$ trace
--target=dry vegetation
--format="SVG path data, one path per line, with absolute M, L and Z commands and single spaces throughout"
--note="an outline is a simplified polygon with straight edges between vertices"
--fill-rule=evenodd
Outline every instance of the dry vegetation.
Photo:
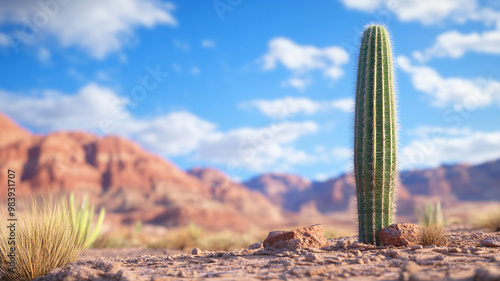
M 478 219 L 478 223 L 476 223 L 476 227 L 487 230 L 487 231 L 498 232 L 500 231 L 500 207 L 498 207 L 490 212 L 483 218 Z
M 33 196 L 30 206 L 25 206 L 25 211 L 21 214 L 17 214 L 17 223 L 15 231 L 15 245 L 7 238 L 12 237 L 11 231 L 4 225 L 1 226 L 0 235 L 0 268 L 5 275 L 4 279 L 21 281 L 26 280 L 32 280 L 37 277 L 45 275 L 55 267 L 63 267 L 72 262 L 76 261 L 81 252 L 92 242 L 92 238 L 97 236 L 98 226 L 91 233 L 91 226 L 93 211 L 85 201 L 81 209 L 75 208 L 75 203 L 72 198 L 68 207 L 65 197 L 55 201 L 51 197 L 43 200 L 40 205 Z M 15 268 L 11 271 L 11 259 L 9 255 L 12 251 L 12 246 L 15 246 Z M 7 218 L 3 217 L 1 222 L 7 222 Z
M 448 235 L 444 232 L 446 231 L 444 227 L 439 225 L 427 225 L 429 226 L 425 226 L 421 227 L 421 230 L 419 236 L 419 244 L 423 246 L 435 245 L 436 246 L 446 246 L 449 244 L 449 240 Z

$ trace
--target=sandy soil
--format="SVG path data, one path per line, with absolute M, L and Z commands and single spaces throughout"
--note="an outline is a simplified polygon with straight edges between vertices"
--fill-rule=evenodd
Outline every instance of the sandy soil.
M 468 230 L 455 229 L 450 232 L 450 243 L 447 247 L 428 246 L 398 247 L 377 247 L 356 242 L 356 237 L 347 237 L 328 240 L 331 246 L 320 249 L 301 249 L 293 251 L 277 252 L 267 251 L 262 248 L 250 250 L 244 249 L 225 252 L 208 252 L 201 251 L 196 255 L 167 250 L 148 250 L 139 248 L 117 249 L 92 249 L 85 252 L 78 261 L 63 269 L 56 269 L 47 275 L 36 280 L 122 280 L 207 280 L 294 280 L 298 279 L 317 280 L 500 280 L 500 233 L 485 233 Z

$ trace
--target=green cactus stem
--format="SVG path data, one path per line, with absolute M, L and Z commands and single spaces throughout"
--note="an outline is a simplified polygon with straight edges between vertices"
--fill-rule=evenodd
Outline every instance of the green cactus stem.
M 354 152 L 354 169 L 356 184 L 359 240 L 364 243 L 378 244 L 378 234 L 379 230 L 392 224 L 395 212 L 395 190 L 398 177 L 396 165 L 397 149 L 397 121 L 395 91 L 390 37 L 386 29 L 379 25 L 371 25 L 364 31 L 359 53 L 355 105 Z

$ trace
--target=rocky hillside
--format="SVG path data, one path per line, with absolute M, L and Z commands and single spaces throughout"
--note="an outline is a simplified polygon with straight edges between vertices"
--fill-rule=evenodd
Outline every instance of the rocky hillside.
M 461 164 L 452 166 L 444 166 L 433 169 L 407 171 L 400 174 L 401 184 L 398 188 L 398 214 L 412 215 L 414 208 L 414 196 L 421 196 L 428 197 L 439 196 L 444 203 L 454 204 L 458 201 L 471 201 L 494 200 L 500 201 L 500 159 L 475 166 Z M 272 201 L 291 211 L 298 211 L 305 206 L 310 207 L 312 203 L 322 213 L 345 210 L 349 208 L 350 204 L 354 204 L 355 188 L 353 174 L 346 174 L 321 182 L 310 182 L 294 175 L 286 174 L 263 174 L 243 183 L 248 187 L 263 193 Z
M 134 223 L 139 220 L 143 222 L 169 226 L 183 225 L 192 222 L 209 229 L 218 229 L 229 228 L 239 230 L 244 230 L 253 224 L 264 225 L 276 225 L 286 221 L 279 207 L 275 205 L 264 196 L 241 185 L 232 182 L 219 172 L 212 170 L 194 170 L 189 174 L 179 169 L 164 159 L 149 153 L 133 142 L 116 136 L 101 137 L 83 132 L 55 132 L 45 136 L 33 135 L 17 125 L 6 116 L 0 114 L 0 181 L 7 182 L 7 168 L 16 172 L 17 196 L 50 191 L 54 193 L 72 191 L 78 194 L 88 193 L 95 204 L 106 207 L 109 214 L 107 219 L 117 223 Z M 0 198 L 6 199 L 6 192 L 0 192 Z
M 352 174 L 345 174 L 335 178 L 320 182 L 311 182 L 301 178 L 296 175 L 284 174 L 266 174 L 256 177 L 242 184 L 250 188 L 261 192 L 270 198 L 271 201 L 281 205 L 284 209 L 297 212 L 306 207 L 310 208 L 313 206 L 322 213 L 344 211 L 355 205 L 355 182 Z M 410 199 L 410 195 L 405 186 L 398 187 L 398 201 L 402 201 L 406 204 L 398 204 L 400 213 L 408 214 L 413 213 L 413 205 Z
M 207 168 L 198 168 L 185 172 L 164 159 L 149 153 L 133 142 L 116 136 L 101 137 L 83 132 L 56 132 L 46 135 L 34 135 L 19 126 L 7 116 L 0 114 L 0 181 L 7 182 L 7 168 L 16 172 L 17 196 L 48 192 L 72 192 L 90 195 L 92 202 L 107 209 L 109 214 L 107 220 L 116 223 L 134 223 L 139 220 L 146 223 L 169 226 L 184 225 L 191 222 L 210 229 L 230 228 L 243 231 L 253 225 L 264 226 L 273 226 L 291 223 L 298 213 L 315 219 L 327 213 L 349 210 L 355 206 L 355 194 L 354 179 L 350 173 L 321 182 L 312 182 L 296 175 L 284 174 L 265 174 L 240 184 L 231 181 L 218 170 Z M 460 201 L 500 200 L 500 160 L 474 166 L 466 165 L 444 166 L 434 169 L 403 172 L 400 176 L 402 183 L 398 189 L 398 213 L 402 215 L 413 215 L 416 197 L 439 196 L 444 204 L 454 204 Z M 6 190 L 0 193 L 0 199 L 6 199 Z

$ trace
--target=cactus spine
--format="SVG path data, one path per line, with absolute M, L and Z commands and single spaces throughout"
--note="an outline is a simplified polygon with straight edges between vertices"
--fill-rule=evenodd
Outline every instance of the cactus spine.
M 371 25 L 364 31 L 359 53 L 355 105 L 354 152 L 354 169 L 356 185 L 359 240 L 364 243 L 378 244 L 378 234 L 379 230 L 392 224 L 394 216 L 395 200 L 395 190 L 397 178 L 396 158 L 397 142 L 397 131 L 395 89 L 393 75 L 392 55 L 389 34 L 384 27 L 377 25 Z

